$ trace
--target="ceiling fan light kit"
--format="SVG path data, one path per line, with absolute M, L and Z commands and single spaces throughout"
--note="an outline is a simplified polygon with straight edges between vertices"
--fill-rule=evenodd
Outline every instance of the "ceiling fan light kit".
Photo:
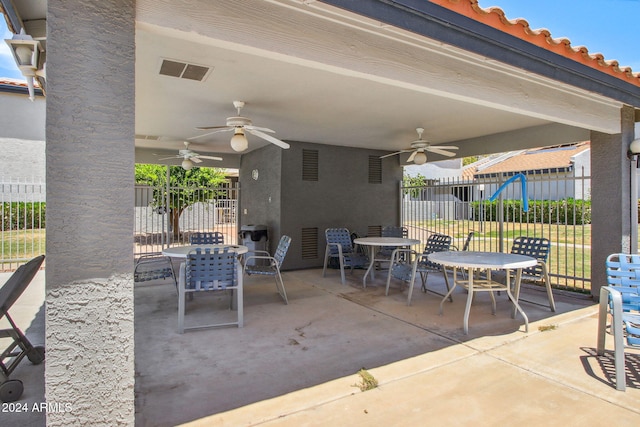
M 443 156 L 452 157 L 456 154 L 445 150 L 456 150 L 459 148 L 455 146 L 442 146 L 432 145 L 421 137 L 425 129 L 421 128 L 415 128 L 419 138 L 411 143 L 411 147 L 397 152 L 382 156 L 379 158 L 384 158 L 410 152 L 411 154 L 407 160 L 407 163 L 412 163 L 419 165 L 426 163 L 427 159 L 426 151 L 442 155 Z
M 181 165 L 183 169 L 188 170 L 192 169 L 193 165 L 193 163 L 191 160 L 187 159 L 186 159 L 182 161 Z
M 290 145 L 264 132 L 275 133 L 273 130 L 252 125 L 252 121 L 248 118 L 241 116 L 241 110 L 246 103 L 242 101 L 233 101 L 233 105 L 237 110 L 237 116 L 229 117 L 226 120 L 226 124 L 222 126 L 213 126 L 197 127 L 197 129 L 204 130 L 212 130 L 212 131 L 189 139 L 191 140 L 201 138 L 219 132 L 229 131 L 234 130 L 234 135 L 231 139 L 230 143 L 233 150 L 239 152 L 245 151 L 248 147 L 248 142 L 245 133 L 245 131 L 287 150 Z

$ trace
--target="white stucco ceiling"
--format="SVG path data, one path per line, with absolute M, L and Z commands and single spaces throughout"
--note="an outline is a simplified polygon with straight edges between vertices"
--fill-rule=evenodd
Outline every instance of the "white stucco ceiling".
M 460 146 L 460 156 L 510 150 L 587 139 L 590 129 L 610 133 L 619 132 L 619 103 L 524 71 L 384 24 L 347 13 L 317 1 L 283 0 L 230 0 L 177 2 L 170 0 L 137 0 L 136 7 L 136 134 L 156 136 L 159 140 L 136 139 L 137 156 L 153 159 L 150 153 L 166 154 L 182 148 L 184 140 L 201 134 L 197 126 L 224 125 L 226 117 L 237 115 L 232 103 L 236 99 L 247 102 L 242 115 L 252 119 L 254 125 L 274 129 L 278 139 L 398 151 L 416 139 L 415 127 L 425 127 L 425 138 L 434 143 L 452 143 Z M 158 75 L 162 58 L 213 67 L 213 71 L 201 82 Z M 219 133 L 193 141 L 192 148 L 202 153 L 231 154 L 230 133 Z M 249 150 L 263 146 L 267 143 L 249 134 Z M 443 158 L 430 154 L 430 161 Z

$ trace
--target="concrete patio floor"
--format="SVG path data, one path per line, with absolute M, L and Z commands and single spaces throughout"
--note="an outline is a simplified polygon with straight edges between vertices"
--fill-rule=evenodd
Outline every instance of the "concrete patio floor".
M 384 275 L 378 274 L 374 283 L 362 289 L 362 270 L 347 276 L 347 285 L 341 285 L 338 271 L 331 269 L 323 279 L 320 268 L 283 273 L 290 304 L 285 306 L 276 292 L 273 278 L 253 276 L 245 278 L 245 327 L 177 333 L 176 293 L 173 284 L 164 281 L 142 283 L 135 287 L 136 345 L 136 426 L 211 425 L 422 425 L 426 422 L 438 425 L 512 425 L 520 422 L 529 425 L 638 425 L 640 421 L 640 355 L 627 355 L 627 392 L 618 392 L 614 387 L 612 355 L 595 358 L 596 306 L 586 298 L 556 293 L 557 314 L 545 307 L 546 293 L 536 288 L 524 287 L 522 299 L 536 302 L 522 304 L 530 320 L 529 333 L 525 333 L 522 318 L 510 319 L 510 305 L 504 294 L 498 298 L 497 314 L 492 316 L 489 295 L 478 294 L 471 309 L 469 336 L 462 333 L 462 317 L 466 296 L 463 290 L 454 292 L 454 301 L 445 303 L 443 316 L 438 315 L 440 296 L 415 290 L 411 307 L 406 305 L 406 292 L 395 281 L 388 297 L 384 295 Z M 43 314 L 40 303 L 44 295 L 44 274 L 40 274 L 10 312 L 21 312 L 19 324 L 35 344 L 44 342 Z M 26 383 L 22 402 L 44 402 L 44 365 L 33 366 L 26 360 L 11 376 Z M 40 426 L 45 424 L 43 413 L 0 414 L 0 425 Z M 362 378 L 356 373 L 363 367 L 378 381 L 378 388 L 361 392 Z M 433 273 L 429 278 L 429 287 L 444 291 L 443 277 Z M 191 315 L 197 315 L 198 304 L 213 302 L 199 296 L 190 304 Z

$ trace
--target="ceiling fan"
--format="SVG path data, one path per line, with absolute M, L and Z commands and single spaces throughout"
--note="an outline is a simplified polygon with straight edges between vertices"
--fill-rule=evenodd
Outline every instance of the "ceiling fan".
M 242 101 L 233 101 L 233 105 L 237 110 L 237 116 L 227 118 L 225 126 L 213 126 L 197 127 L 197 129 L 204 130 L 215 129 L 211 132 L 191 138 L 191 140 L 210 135 L 214 133 L 234 130 L 234 135 L 230 141 L 232 149 L 239 152 L 245 151 L 248 147 L 248 142 L 245 135 L 245 131 L 264 139 L 284 149 L 288 149 L 290 145 L 266 133 L 276 133 L 272 130 L 267 128 L 253 126 L 252 121 L 248 118 L 241 116 L 241 110 L 246 103 Z
M 420 165 L 426 162 L 427 158 L 425 151 L 431 152 L 449 157 L 455 156 L 455 154 L 444 150 L 458 150 L 458 147 L 454 146 L 442 146 L 432 145 L 427 141 L 421 138 L 424 131 L 424 128 L 416 128 L 419 138 L 411 143 L 411 148 L 403 150 L 397 152 L 382 156 L 379 158 L 384 158 L 408 152 L 412 152 L 407 161 Z
M 203 161 L 200 159 L 206 159 L 222 161 L 223 159 L 220 157 L 201 155 L 189 149 L 190 144 L 188 141 L 184 141 L 185 149 L 181 149 L 177 155 L 160 159 L 158 160 L 165 160 L 177 158 L 182 158 L 183 160 L 181 165 L 184 170 L 190 170 L 194 165 L 194 163 L 200 163 Z

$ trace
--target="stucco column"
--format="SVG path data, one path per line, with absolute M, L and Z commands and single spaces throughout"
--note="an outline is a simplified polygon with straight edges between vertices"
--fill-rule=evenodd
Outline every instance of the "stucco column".
M 632 178 L 635 179 L 635 173 L 632 169 L 637 164 L 627 159 L 627 151 L 634 135 L 634 109 L 625 106 L 621 110 L 621 134 L 610 135 L 596 132 L 591 132 L 592 216 L 591 255 L 592 285 L 591 294 L 597 299 L 600 287 L 606 285 L 605 259 L 610 253 L 621 253 L 637 252 L 637 243 L 633 238 L 636 234 L 632 227 L 637 227 L 637 214 L 632 213 L 636 208 L 636 196 L 632 194 Z
M 46 337 L 46 400 L 52 409 L 46 414 L 49 426 L 134 425 L 134 330 L 132 260 L 133 248 L 134 116 L 135 0 L 107 0 L 91 2 L 79 0 L 48 0 L 46 159 L 47 166 Z

